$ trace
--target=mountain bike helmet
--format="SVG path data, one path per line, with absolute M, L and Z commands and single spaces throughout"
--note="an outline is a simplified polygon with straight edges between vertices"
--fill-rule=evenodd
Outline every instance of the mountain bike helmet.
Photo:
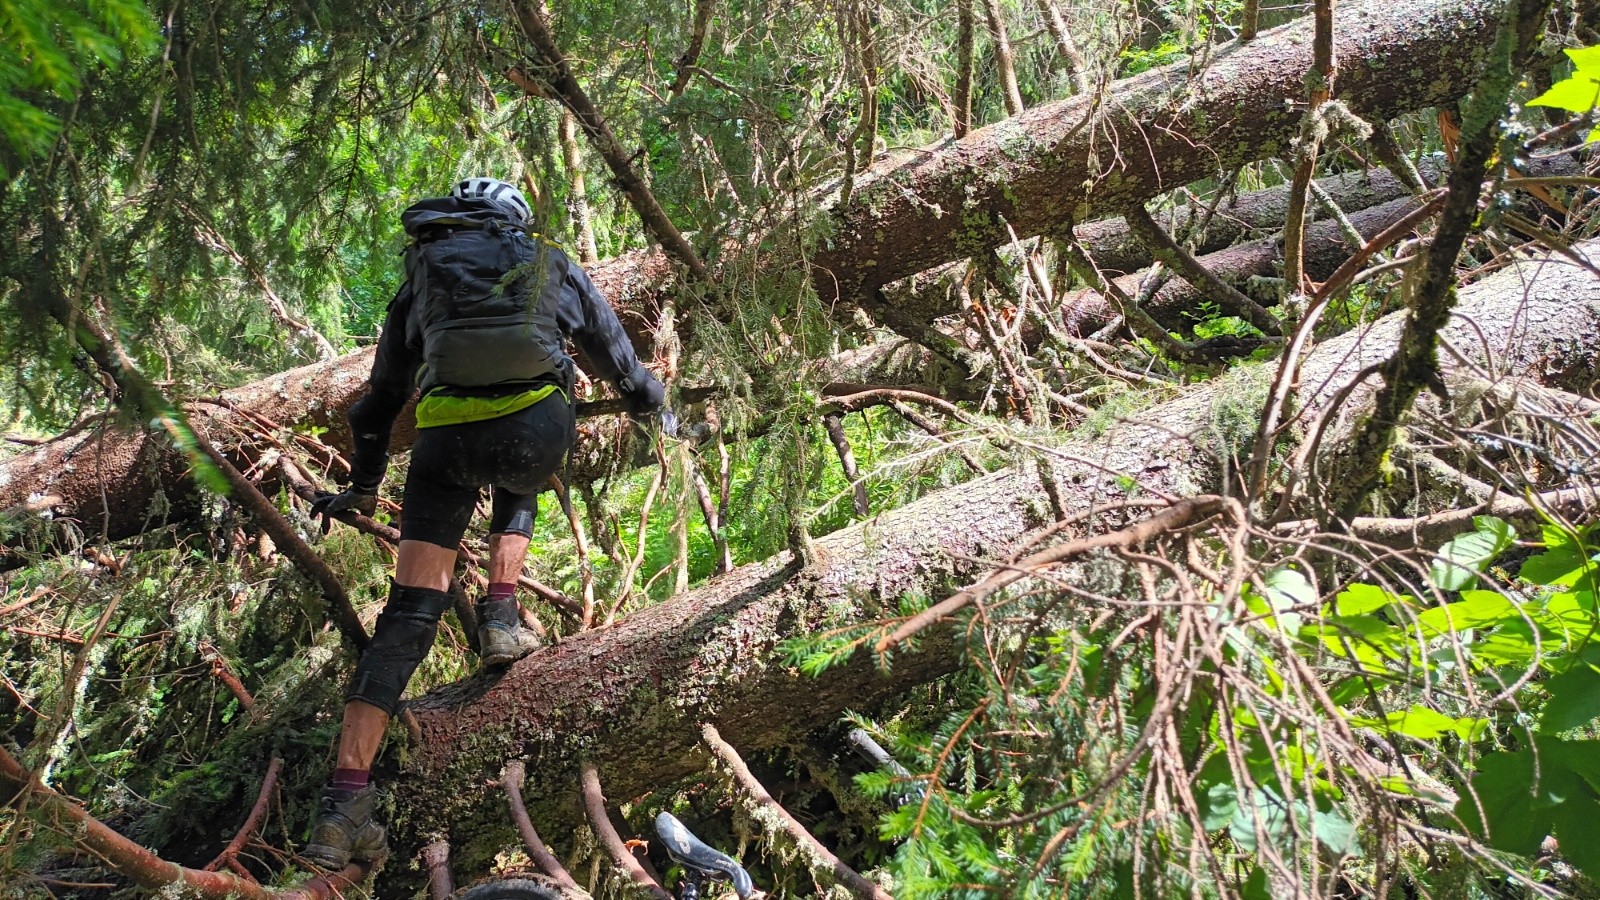
M 452 189 L 452 197 L 469 200 L 486 200 L 510 212 L 521 222 L 529 222 L 532 217 L 532 210 L 522 193 L 512 184 L 494 178 L 482 177 L 475 177 L 460 181 Z

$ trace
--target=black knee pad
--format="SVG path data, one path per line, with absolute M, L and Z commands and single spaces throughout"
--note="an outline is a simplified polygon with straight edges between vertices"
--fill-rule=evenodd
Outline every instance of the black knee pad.
M 392 584 L 389 600 L 378 618 L 371 642 L 360 658 L 346 700 L 360 700 L 393 715 L 399 704 L 400 697 L 415 670 L 431 648 L 442 614 L 453 605 L 449 592 Z

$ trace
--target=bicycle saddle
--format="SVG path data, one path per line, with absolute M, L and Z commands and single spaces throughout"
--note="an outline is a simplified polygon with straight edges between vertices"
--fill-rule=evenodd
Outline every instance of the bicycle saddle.
M 663 811 L 655 819 L 655 829 L 669 855 L 681 865 L 702 877 L 729 881 L 739 898 L 743 900 L 754 892 L 753 882 L 749 874 L 731 857 L 709 846 L 699 839 L 680 821 L 670 813 Z

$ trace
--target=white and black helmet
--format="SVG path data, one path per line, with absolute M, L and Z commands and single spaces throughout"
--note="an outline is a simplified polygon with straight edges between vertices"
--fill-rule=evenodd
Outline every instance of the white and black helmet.
M 523 195 L 514 185 L 497 179 L 485 177 L 473 177 L 458 182 L 453 188 L 451 194 L 457 198 L 471 200 L 487 200 L 515 214 L 520 221 L 529 222 L 532 218 L 532 210 Z

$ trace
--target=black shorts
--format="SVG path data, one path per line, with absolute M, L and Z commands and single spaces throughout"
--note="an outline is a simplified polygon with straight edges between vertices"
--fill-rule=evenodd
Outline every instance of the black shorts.
M 512 533 L 530 536 L 537 509 L 537 497 L 570 449 L 574 433 L 574 410 L 559 391 L 522 410 L 496 419 L 421 429 L 414 444 L 403 496 L 402 539 L 423 541 L 454 550 L 464 535 L 483 487 L 494 487 L 490 533 Z

